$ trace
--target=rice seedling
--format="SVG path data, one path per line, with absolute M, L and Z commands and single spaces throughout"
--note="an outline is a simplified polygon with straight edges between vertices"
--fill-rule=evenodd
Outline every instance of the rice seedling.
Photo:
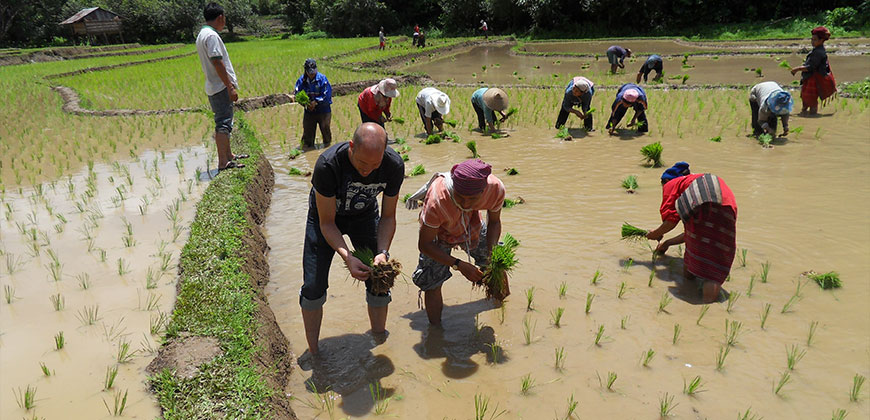
M 505 170 L 506 174 L 510 176 L 517 175 L 519 174 L 519 172 L 516 168 L 510 167 L 512 168 L 506 168 Z
M 458 123 L 457 120 L 453 119 L 445 119 L 444 122 L 446 124 L 453 128 L 455 128 L 456 127 Z
M 527 311 L 532 311 L 533 309 L 533 304 L 535 291 L 535 287 L 531 287 L 525 290 L 527 305 Z
M 64 333 L 61 331 L 54 336 L 55 345 L 55 349 L 58 350 L 64 349 L 65 343 Z
M 809 326 L 809 330 L 807 339 L 806 344 L 807 342 L 807 347 L 811 347 L 814 340 L 816 331 L 818 326 L 818 321 L 811 321 L 810 325 Z
M 427 137 L 424 141 L 424 144 L 428 145 L 440 143 L 442 139 L 442 135 L 435 133 L 437 134 L 432 134 Z
M 117 271 L 119 275 L 119 276 L 123 276 L 128 273 L 130 272 L 129 265 L 120 256 L 117 260 Z
M 567 282 L 568 281 L 562 281 L 559 286 L 558 291 L 558 295 L 560 299 L 564 299 L 566 296 L 568 287 Z
M 857 402 L 861 396 L 861 389 L 866 379 L 864 376 L 856 373 L 853 378 L 853 382 L 852 386 L 850 390 L 850 402 Z
M 405 123 L 405 119 L 400 117 L 395 117 L 391 119 L 393 120 L 392 121 L 397 123 L 401 125 L 402 125 Z
M 681 79 L 681 83 L 683 84 L 687 83 L 686 82 L 690 77 L 690 75 L 688 74 L 684 74 Z
M 775 395 L 779 395 L 784 386 L 788 384 L 791 379 L 790 372 L 786 370 L 781 375 L 779 381 L 774 384 L 774 391 Z
M 288 154 L 288 158 L 292 160 L 302 154 L 302 150 L 301 150 L 297 148 L 294 148 L 289 150 Z M 199 179 L 198 175 L 196 179 Z
M 40 367 L 42 372 L 44 376 L 48 377 L 52 375 L 52 371 L 42 362 L 40 362 Z
M 421 164 L 417 164 L 419 165 L 414 166 L 410 173 L 409 172 L 409 176 L 416 176 L 421 175 L 426 173 L 426 171 L 423 165 Z
M 402 154 L 401 156 L 404 162 L 408 162 L 410 159 L 410 158 L 408 154 Z
M 561 326 L 560 322 L 561 318 L 564 313 L 565 308 L 561 307 L 557 307 L 556 309 L 550 312 L 552 321 L 554 325 L 558 328 Z
M 661 156 L 663 149 L 660 142 L 656 142 L 647 145 L 641 148 L 640 152 L 643 156 L 646 163 L 647 164 L 653 167 L 660 167 L 664 165 L 661 159 Z
M 125 390 L 123 396 L 119 390 L 115 392 L 113 399 L 113 406 L 110 408 L 108 403 L 103 399 L 104 404 L 106 408 L 110 415 L 115 416 L 122 416 L 124 411 L 126 407 L 128 392 L 129 391 Z
M 596 295 L 592 293 L 587 292 L 586 302 L 585 307 L 585 314 L 589 314 L 593 302 Z
M 683 392 L 688 395 L 692 396 L 697 393 L 703 392 L 702 388 L 704 384 L 702 381 L 700 376 L 696 376 L 696 377 L 687 383 L 684 378 L 684 385 Z
M 822 127 L 818 127 L 814 135 L 814 137 L 816 140 L 820 140 L 822 129 Z
M 490 348 L 490 357 L 493 364 L 498 364 L 501 359 L 503 352 L 503 347 L 501 342 L 497 341 L 486 345 Z
M 598 376 L 599 384 L 602 387 L 606 387 L 607 391 L 612 391 L 613 385 L 619 376 L 613 371 L 609 371 L 604 381 L 602 381 L 601 375 L 600 377 L 596 371 L 596 375 Z
M 474 398 L 475 406 L 475 420 L 483 420 L 487 419 L 492 420 L 501 416 L 507 412 L 507 410 L 498 411 L 498 404 L 495 405 L 489 417 L 485 416 L 489 411 L 490 397 L 482 394 L 475 394 Z
M 556 138 L 565 139 L 567 140 L 571 138 L 568 128 L 566 125 L 562 125 L 559 129 L 556 135 Z
M 504 323 L 506 312 L 506 306 L 501 304 L 498 310 L 497 315 L 499 319 L 500 325 L 503 325 Z
M 106 262 L 107 258 L 107 253 L 105 249 L 100 248 L 98 251 L 99 251 L 99 256 L 100 262 Z
M 165 327 L 169 321 L 169 315 L 166 313 L 157 311 L 159 312 L 150 316 L 149 329 L 151 335 L 158 335 Z
M 706 304 L 702 306 L 700 310 L 699 315 L 696 321 L 696 325 L 700 325 L 701 321 L 709 309 L 710 304 Z
M 388 407 L 389 401 L 391 398 L 386 395 L 386 391 L 382 388 L 379 382 L 369 383 L 370 396 L 371 395 L 374 404 L 374 408 L 375 414 L 380 415 L 385 413 Z
M 659 303 L 658 309 L 658 313 L 665 312 L 667 313 L 666 308 L 668 304 L 672 301 L 672 298 L 668 292 L 669 291 L 665 291 L 662 296 Z
M 621 228 L 621 235 L 622 239 L 635 239 L 639 240 L 645 238 L 648 232 L 647 230 L 643 230 L 625 222 L 624 222 Z
M 115 380 L 117 376 L 118 372 L 118 365 L 112 366 L 107 366 L 106 371 L 104 378 L 104 386 L 103 390 L 108 390 L 113 388 Z
M 94 305 L 92 306 L 85 306 L 82 310 L 78 311 L 77 316 L 83 326 L 87 326 L 94 325 L 96 321 L 100 319 L 99 314 L 99 305 Z
M 766 303 L 763 305 L 763 309 L 760 315 L 761 323 L 760 327 L 764 330 L 770 311 L 771 305 L 770 303 Z
M 786 348 L 787 356 L 787 368 L 790 370 L 794 370 L 795 365 L 806 355 L 806 349 L 800 351 L 796 345 L 791 346 Z
M 600 346 L 600 342 L 602 338 L 604 338 L 603 334 L 605 330 L 605 328 L 603 324 L 598 326 L 598 328 L 595 335 L 594 343 L 596 346 Z
M 466 147 L 470 150 L 472 154 L 472 158 L 478 158 L 479 156 L 476 145 L 476 141 L 472 140 L 471 140 L 467 142 L 466 143 Z
M 709 138 L 708 140 L 712 142 L 717 142 L 717 143 L 722 141 L 722 137 L 721 136 L 717 136 L 715 137 Z
M 770 266 L 770 262 L 766 260 L 766 262 L 761 264 L 761 270 L 760 279 L 762 283 L 766 283 L 768 282 L 768 278 Z
M 788 62 L 787 60 L 783 59 L 784 60 L 780 61 L 779 65 L 781 68 L 790 69 L 791 67 Z
M 131 350 L 129 342 L 123 340 L 118 343 L 118 350 L 116 356 L 116 361 L 122 364 L 130 362 L 139 350 Z
M 555 368 L 558 370 L 562 370 L 564 367 L 565 358 L 566 356 L 564 347 L 558 347 L 556 348 L 555 349 Z
M 528 345 L 532 342 L 533 338 L 534 331 L 536 323 L 532 324 L 531 321 L 530 316 L 527 315 L 523 321 L 523 335 L 525 340 L 525 344 Z
M 763 420 L 763 417 L 761 417 L 751 411 L 751 407 L 744 412 L 742 414 L 738 413 L 738 420 Z
M 11 304 L 13 300 L 17 299 L 16 298 L 15 293 L 15 289 L 13 286 L 9 285 L 4 285 L 4 296 L 7 303 L 7 304 Z
M 763 77 L 762 70 L 762 66 L 761 68 L 760 66 L 755 69 L 756 77 Z
M 733 309 L 734 304 L 739 300 L 741 293 L 740 292 L 735 292 L 737 291 L 729 293 L 727 306 L 726 311 L 729 313 L 731 313 Z
M 755 274 L 751 274 L 750 279 L 749 286 L 746 293 L 747 297 L 751 297 L 754 287 L 756 280 L 756 276 Z
M 49 297 L 53 307 L 55 311 L 59 311 L 63 310 L 65 305 L 65 300 L 64 298 L 61 294 L 57 293 L 59 294 L 52 295 Z
M 645 367 L 649 367 L 649 364 L 653 359 L 656 353 L 652 348 L 651 348 L 642 353 L 641 362 L 642 366 Z
M 622 269 L 624 273 L 628 273 L 630 269 L 634 264 L 634 262 L 632 258 L 628 258 L 623 262 Z
M 629 175 L 624 179 L 622 181 L 622 188 L 626 189 L 630 193 L 634 193 L 638 186 L 637 179 L 636 175 Z
M 843 420 L 847 417 L 848 413 L 845 409 L 835 409 L 832 413 L 832 420 Z
M 627 329 L 627 326 L 630 319 L 630 315 L 625 315 L 627 316 L 622 317 L 620 321 L 620 328 L 624 330 L 625 329 Z
M 82 290 L 86 290 L 90 287 L 90 283 L 89 274 L 87 273 L 81 273 L 75 276 L 77 283 Z
M 836 288 L 843 287 L 838 273 L 831 271 L 826 273 L 821 274 L 813 272 L 808 272 L 807 276 L 812 280 L 816 282 L 821 288 L 826 290 Z
M 667 417 L 671 415 L 671 411 L 680 403 L 673 403 L 674 396 L 666 393 L 659 399 L 660 411 L 660 417 Z
M 681 325 L 675 322 L 673 331 L 672 344 L 676 345 L 680 337 L 681 331 Z
M 720 347 L 716 360 L 716 370 L 721 371 L 724 367 L 725 362 L 727 357 L 730 352 L 730 346 L 724 346 Z
M 301 90 L 295 94 L 295 101 L 301 105 L 303 106 L 307 106 L 310 102 L 310 98 L 304 90 Z
M 521 379 L 521 395 L 528 395 L 535 382 L 533 378 L 531 378 L 531 373 L 524 375 Z
M 762 134 L 757 137 L 758 142 L 762 145 L 763 148 L 771 148 L 771 143 L 773 139 L 773 136 L 769 134 L 765 133 L 766 134 Z
M 730 321 L 726 319 L 725 322 L 725 333 L 724 333 L 726 345 L 731 346 L 738 344 L 740 335 L 742 334 L 742 322 L 734 320 Z
M 25 389 L 18 388 L 13 390 L 15 397 L 16 402 L 19 408 L 23 408 L 27 411 L 33 409 L 35 402 L 36 388 L 35 386 L 27 385 Z
M 6 265 L 7 271 L 10 276 L 14 274 L 23 264 L 21 258 L 11 253 L 7 253 L 5 256 L 6 261 Z

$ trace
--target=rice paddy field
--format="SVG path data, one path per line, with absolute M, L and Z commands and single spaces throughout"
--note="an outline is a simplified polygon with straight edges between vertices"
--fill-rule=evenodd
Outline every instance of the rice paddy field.
M 836 98 L 813 117 L 791 116 L 791 134 L 764 147 L 749 134 L 748 86 L 767 79 L 790 85 L 794 79 L 779 63 L 799 64 L 808 40 L 685 44 L 668 41 L 587 41 L 467 45 L 468 39 L 433 40 L 421 53 L 397 38 L 384 53 L 372 49 L 375 38 L 247 41 L 227 45 L 244 97 L 291 91 L 305 58 L 314 57 L 333 85 L 412 72 L 425 73 L 452 98 L 453 140 L 427 145 L 413 98 L 425 85 L 401 85 L 392 113 L 406 122 L 386 124 L 393 147 L 407 156 L 406 173 L 421 165 L 426 173 L 406 178 L 400 194 L 412 193 L 433 174 L 469 157 L 468 140 L 505 183 L 508 198 L 524 203 L 502 210 L 503 230 L 520 240 L 509 299 L 497 306 L 458 275 L 444 285 L 443 328 L 430 328 L 410 278 L 417 261 L 417 212 L 400 208 L 392 255 L 403 264 L 405 274 L 393 288 L 386 342 L 369 333 L 363 290 L 338 262 L 333 264 L 321 338 L 322 359 L 308 356 L 298 303 L 303 235 L 310 178 L 296 173 L 311 171 L 322 148 L 290 158 L 301 137 L 301 106 L 288 104 L 245 112 L 244 117 L 261 137 L 277 177 L 266 225 L 271 273 L 267 299 L 298 360 L 285 392 L 299 418 L 554 419 L 583 418 L 869 418 L 868 386 L 862 383 L 870 373 L 870 187 L 866 184 L 870 151 L 870 98 Z M 105 117 L 67 114 L 53 86 L 69 86 L 82 97 L 82 107 L 93 110 L 207 108 L 198 61 L 191 46 L 147 53 L 0 67 L 1 119 L 12 123 L 0 125 L 0 289 L 0 418 L 153 418 L 161 415 L 144 371 L 159 346 L 175 298 L 176 264 L 195 205 L 215 171 L 213 125 L 205 112 Z M 623 221 L 647 230 L 659 226 L 660 168 L 646 167 L 640 148 L 659 141 L 664 164 L 687 160 L 694 172 L 710 172 L 727 181 L 738 202 L 737 253 L 724 301 L 704 306 L 682 279 L 681 247 L 653 260 L 649 243 L 620 240 Z M 641 135 L 623 125 L 613 137 L 603 130 L 617 85 L 633 80 L 643 57 L 610 76 L 603 49 L 615 42 L 641 52 L 666 54 L 664 85 L 648 88 L 650 132 Z M 585 132 L 574 115 L 568 120 L 569 142 L 553 127 L 566 84 L 576 74 L 595 81 L 595 131 Z M 503 87 L 518 112 L 502 126 L 502 139 L 479 133 L 469 96 L 480 85 Z M 836 40 L 830 61 L 839 82 L 859 81 L 870 75 L 865 39 Z M 334 97 L 332 125 L 335 140 L 347 140 L 359 122 L 356 94 Z M 837 271 L 843 287 L 825 291 L 805 274 Z M 152 59 L 162 60 L 61 77 L 45 76 Z M 632 174 L 638 184 L 628 193 L 621 183 Z M 364 64 L 387 59 L 391 67 Z

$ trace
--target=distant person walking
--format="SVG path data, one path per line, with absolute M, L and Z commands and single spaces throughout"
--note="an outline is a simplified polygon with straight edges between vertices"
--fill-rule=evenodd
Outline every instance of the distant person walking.
M 811 41 L 813 49 L 807 56 L 803 65 L 791 69 L 792 76 L 800 70 L 801 74 L 801 83 L 802 115 L 808 114 L 813 115 L 817 114 L 819 99 L 823 102 L 837 92 L 835 79 L 829 63 L 827 54 L 823 43 L 831 37 L 830 30 L 820 25 L 811 31 L 812 36 Z
M 480 26 L 479 28 L 482 32 L 486 40 L 487 38 L 488 40 L 488 30 L 489 30 L 487 22 L 484 20 L 480 20 Z
M 753 132 L 755 136 L 765 133 L 775 136 L 777 128 L 777 117 L 782 119 L 783 131 L 782 135 L 785 136 L 789 133 L 789 115 L 793 106 L 793 101 L 791 95 L 782 89 L 778 83 L 773 81 L 758 83 L 750 89 L 749 102 L 752 114 L 751 117 Z
M 711 174 L 691 174 L 687 162 L 679 162 L 663 172 L 661 179 L 663 196 L 660 208 L 662 223 L 659 227 L 649 232 L 646 237 L 651 240 L 660 241 L 654 252 L 664 254 L 670 246 L 685 243 L 684 264 L 684 279 L 698 281 L 705 302 L 715 302 L 719 299 L 721 287 L 728 277 L 736 251 L 736 226 L 737 212 L 736 199 L 727 184 L 720 178 Z M 662 242 L 664 234 L 674 229 L 682 221 L 685 232 Z
M 426 37 L 424 29 L 420 29 L 419 34 L 417 41 L 417 47 L 420 48 L 425 48 L 426 42 Z
M 611 66 L 610 74 L 616 74 L 617 68 L 624 68 L 624 60 L 626 57 L 630 57 L 632 53 L 631 49 L 621 47 L 617 45 L 613 45 L 606 50 L 606 54 L 609 62 Z
M 570 82 L 565 91 L 559 114 L 558 114 L 555 127 L 558 129 L 565 125 L 570 114 L 574 114 L 584 122 L 584 128 L 588 131 L 593 131 L 593 119 L 592 114 L 588 112 L 591 106 L 591 101 L 594 94 L 594 85 L 588 78 L 577 76 Z M 578 106 L 582 107 L 580 111 L 573 108 Z
M 450 112 L 450 99 L 447 94 L 433 87 L 429 87 L 421 90 L 416 97 L 415 101 L 423 123 L 427 135 L 433 134 L 433 124 L 439 131 L 443 132 L 444 116 Z
M 495 131 L 496 111 L 501 115 L 500 123 L 505 121 L 507 117 L 503 112 L 508 106 L 508 98 L 505 92 L 498 88 L 488 88 L 484 87 L 473 92 L 471 99 L 472 106 L 476 113 L 478 118 L 478 126 L 481 131 Z
M 381 25 L 379 32 L 379 50 L 384 50 L 385 48 L 385 36 L 384 29 Z
M 418 24 L 415 24 L 414 30 L 413 33 L 412 46 L 417 46 L 418 40 L 420 33 L 420 28 Z
M 377 84 L 366 88 L 358 97 L 358 105 L 362 122 L 372 122 L 384 127 L 385 122 L 392 120 L 390 109 L 392 99 L 399 96 L 399 92 L 397 88 L 397 83 L 394 79 L 388 78 L 382 80 Z
M 248 155 L 236 155 L 232 153 L 229 139 L 233 128 L 234 102 L 238 100 L 238 85 L 236 75 L 225 46 L 218 32 L 224 29 L 226 21 L 223 7 L 213 2 L 207 4 L 204 9 L 204 16 L 206 23 L 199 32 L 196 41 L 196 48 L 205 77 L 205 89 L 212 110 L 214 114 L 215 128 L 215 137 L 218 159 L 218 170 L 234 168 L 242 168 L 246 165 L 237 162 L 238 159 L 248 158 Z
M 338 253 L 353 278 L 365 282 L 367 310 L 373 334 L 384 334 L 388 308 L 391 298 L 390 293 L 375 294 L 372 290 L 369 267 L 352 255 L 343 235 L 348 235 L 356 251 L 366 247 L 375 253 L 373 264 L 385 263 L 390 259 L 389 251 L 396 229 L 396 211 L 399 191 L 404 178 L 404 162 L 397 152 L 386 145 L 387 138 L 383 128 L 371 123 L 364 123 L 357 128 L 351 141 L 339 143 L 323 152 L 317 160 L 312 177 L 303 250 L 303 282 L 299 299 L 309 352 L 313 355 L 320 353 L 318 343 L 323 313 L 323 306 L 326 300 L 330 267 L 334 254 Z M 378 196 L 382 194 L 381 207 L 378 212 Z
M 653 80 L 654 81 L 662 80 L 663 74 L 663 60 L 661 56 L 653 54 L 643 64 L 637 74 L 636 83 L 639 84 L 642 76 L 644 82 L 648 82 L 648 75 L 654 70 L 656 71 L 656 75 Z
M 631 121 L 627 126 L 632 127 L 637 123 L 637 131 L 641 133 L 649 132 L 649 125 L 645 112 L 648 106 L 647 97 L 644 90 L 636 84 L 627 83 L 621 86 L 618 91 L 615 100 L 612 105 L 612 112 L 608 121 L 607 126 L 610 135 L 614 134 L 617 126 L 624 116 L 629 108 L 633 108 L 635 113 Z
M 314 147 L 315 133 L 319 124 L 324 147 L 328 147 L 331 143 L 332 138 L 331 131 L 331 116 L 332 88 L 326 76 L 318 72 L 316 62 L 312 57 L 305 61 L 303 68 L 304 72 L 295 83 L 295 92 L 305 91 L 310 100 L 309 104 L 305 107 L 303 119 L 303 129 L 302 142 L 304 147 Z

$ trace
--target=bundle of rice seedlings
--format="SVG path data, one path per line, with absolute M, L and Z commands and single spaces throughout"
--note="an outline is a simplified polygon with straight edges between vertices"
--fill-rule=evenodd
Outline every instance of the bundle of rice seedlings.
M 773 139 L 773 136 L 769 134 L 765 133 L 766 134 L 762 134 L 757 137 L 758 142 L 764 147 L 762 148 L 772 148 L 771 143 Z
M 478 286 L 483 287 L 487 298 L 502 301 L 510 294 L 508 278 L 508 275 L 518 263 L 515 253 L 516 248 L 519 246 L 519 241 L 507 232 L 501 242 L 493 248 L 489 266 L 485 269 L 482 281 Z
M 721 142 L 722 139 L 721 136 L 717 136 L 709 139 L 709 141 L 714 142 Z
M 779 66 L 786 69 L 790 69 L 791 67 L 789 64 L 787 60 L 783 59 L 779 64 Z
M 403 124 L 405 123 L 405 119 L 400 117 L 394 117 L 396 118 L 392 118 L 392 122 L 393 121 L 399 124 Z
M 648 231 L 636 227 L 628 223 L 624 222 L 621 229 L 621 233 L 622 239 L 641 239 L 645 238 Z
M 515 114 L 517 111 L 518 113 L 518 108 L 516 107 L 512 107 L 505 113 L 505 117 L 503 118 L 508 118 Z
M 479 156 L 476 146 L 476 142 L 473 140 L 466 142 L 466 146 L 472 153 L 472 158 L 478 158 Z
M 305 91 L 300 91 L 296 93 L 295 97 L 295 101 L 301 105 L 304 106 L 308 106 L 308 105 L 311 101 L 309 97 Z
M 418 164 L 413 168 L 409 174 L 409 176 L 416 176 L 421 175 L 426 173 L 426 171 L 423 165 L 422 164 Z
M 622 182 L 622 187 L 630 193 L 634 193 L 634 192 L 638 187 L 637 179 L 636 175 L 628 175 Z
M 443 137 L 439 134 L 430 134 L 424 142 L 425 145 L 440 143 Z
M 442 138 L 447 139 L 447 138 L 451 139 L 454 143 L 457 143 L 461 141 L 461 137 L 456 132 L 452 131 L 446 131 L 442 134 Z
M 511 208 L 519 204 L 524 204 L 525 202 L 523 198 L 519 196 L 518 195 L 517 199 L 513 199 L 505 198 L 503 205 L 504 208 Z
M 842 283 L 837 272 L 832 271 L 830 272 L 820 274 L 813 271 L 809 271 L 804 274 L 812 280 L 816 282 L 821 288 L 826 290 L 836 288 L 842 287 Z
M 571 137 L 569 133 L 568 129 L 566 125 L 562 125 L 556 135 L 557 138 L 564 139 L 569 138 Z
M 444 119 L 443 122 L 453 128 L 455 128 L 456 127 L 458 123 L 457 120 L 453 119 Z
M 663 149 L 660 142 L 654 142 L 656 143 L 649 144 L 645 146 L 640 149 L 640 153 L 644 156 L 646 163 L 651 165 L 653 167 L 660 167 L 664 165 L 661 159 L 661 156 Z
M 393 286 L 395 282 L 395 278 L 401 274 L 401 264 L 394 259 L 390 259 L 388 262 L 375 264 L 373 263 L 374 255 L 373 251 L 367 248 L 354 249 L 351 254 L 372 269 L 370 275 L 372 291 L 375 294 L 383 294 L 388 292 Z
M 592 115 L 596 110 L 596 108 L 594 107 L 589 107 L 591 108 L 584 113 L 587 116 Z
M 493 132 L 490 134 L 491 138 L 495 139 L 499 139 L 505 137 L 505 136 L 500 133 L 496 132 Z
M 516 168 L 510 167 L 512 168 L 505 168 L 505 173 L 506 171 L 507 175 L 518 175 L 519 173 L 519 172 Z

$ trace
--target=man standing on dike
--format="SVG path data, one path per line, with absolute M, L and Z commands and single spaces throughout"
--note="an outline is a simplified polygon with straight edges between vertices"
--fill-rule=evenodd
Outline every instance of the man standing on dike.
M 300 291 L 300 304 L 309 351 L 313 355 L 319 354 L 318 344 L 331 262 L 335 251 L 340 255 L 354 279 L 365 282 L 368 311 L 372 334 L 384 334 L 389 302 L 391 298 L 390 293 L 376 295 L 371 292 L 370 268 L 352 255 L 342 235 L 348 235 L 355 249 L 369 248 L 376 253 L 373 264 L 386 263 L 389 258 L 389 250 L 396 228 L 396 210 L 399 191 L 404 178 L 404 162 L 398 153 L 386 146 L 386 133 L 382 127 L 373 123 L 363 123 L 356 130 L 351 141 L 340 143 L 329 148 L 318 159 L 313 172 L 303 251 L 303 285 Z M 379 216 L 377 198 L 382 192 L 383 196 Z
M 304 73 L 295 83 L 295 93 L 305 91 L 310 100 L 309 104 L 305 107 L 303 119 L 303 129 L 302 142 L 304 147 L 313 148 L 315 143 L 315 134 L 318 124 L 320 128 L 324 147 L 328 147 L 331 143 L 331 116 L 332 88 L 326 76 L 318 72 L 316 61 L 312 58 L 308 58 L 304 64 Z
M 205 89 L 212 110 L 214 114 L 215 128 L 215 139 L 218 158 L 218 169 L 242 168 L 246 165 L 236 162 L 237 159 L 247 158 L 249 155 L 236 155 L 232 153 L 229 139 L 233 128 L 233 103 L 238 100 L 238 85 L 235 73 L 224 43 L 218 33 L 227 25 L 223 7 L 213 2 L 207 4 L 204 9 L 204 16 L 206 23 L 199 32 L 196 41 L 196 48 L 205 77 Z

